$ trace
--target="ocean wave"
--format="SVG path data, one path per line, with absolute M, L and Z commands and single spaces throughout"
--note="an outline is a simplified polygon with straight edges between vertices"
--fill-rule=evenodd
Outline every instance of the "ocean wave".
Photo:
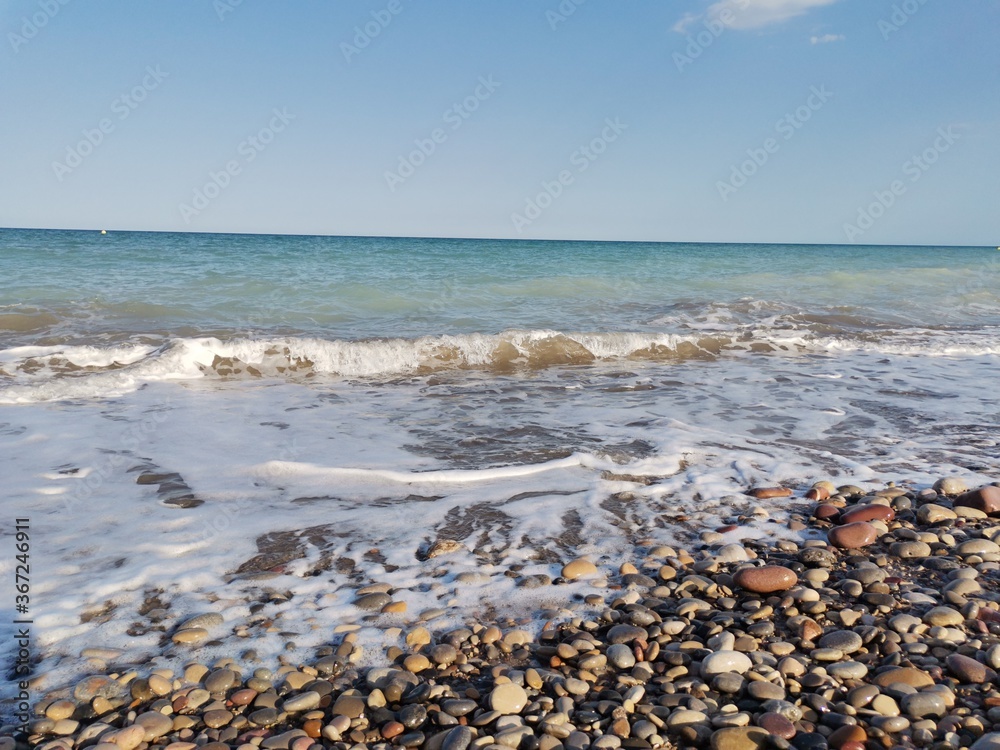
M 211 378 L 223 380 L 272 378 L 306 380 L 324 377 L 355 379 L 429 375 L 445 371 L 480 371 L 500 374 L 525 370 L 613 362 L 678 362 L 744 355 L 869 352 L 906 356 L 976 356 L 1000 354 L 1000 334 L 995 331 L 954 332 L 926 329 L 830 336 L 795 330 L 756 327 L 723 332 L 661 333 L 633 332 L 564 332 L 552 330 L 511 330 L 496 334 L 471 334 L 355 340 L 297 337 L 224 339 L 209 337 L 171 339 L 158 347 L 145 344 L 107 346 L 33 346 L 0 350 L 0 404 L 120 395 L 140 387 L 144 382 Z

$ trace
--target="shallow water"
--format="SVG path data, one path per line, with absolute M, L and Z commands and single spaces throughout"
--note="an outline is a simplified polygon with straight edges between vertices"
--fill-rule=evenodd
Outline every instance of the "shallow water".
M 253 647 L 268 660 L 294 639 L 297 655 L 329 640 L 336 624 L 361 621 L 363 638 L 379 644 L 385 637 L 350 604 L 358 585 L 389 581 L 410 605 L 402 623 L 428 608 L 444 608 L 443 624 L 470 614 L 500 611 L 530 618 L 543 606 L 563 606 L 574 587 L 523 589 L 507 573 L 557 575 L 560 561 L 582 553 L 616 564 L 633 556 L 634 545 L 682 542 L 692 533 L 743 516 L 732 538 L 789 532 L 758 513 L 743 491 L 753 484 L 909 481 L 921 486 L 950 473 L 974 482 L 1000 478 L 998 364 L 1000 349 L 1000 252 L 990 249 L 510 242 L 5 231 L 0 232 L 0 447 L 6 517 L 32 517 L 38 690 L 94 668 L 76 655 L 87 645 L 121 647 L 123 664 L 161 654 L 163 634 L 140 613 L 153 596 L 169 602 L 166 631 L 186 615 L 215 609 L 254 634 Z M 439 538 L 457 539 L 466 550 L 426 561 L 427 546 Z M 239 655 L 246 644 L 230 636 L 201 655 Z M 764 508 L 777 520 L 801 502 L 782 499 Z M 277 633 L 258 626 L 263 617 L 282 621 Z M 172 476 L 162 482 L 136 483 L 154 473 Z

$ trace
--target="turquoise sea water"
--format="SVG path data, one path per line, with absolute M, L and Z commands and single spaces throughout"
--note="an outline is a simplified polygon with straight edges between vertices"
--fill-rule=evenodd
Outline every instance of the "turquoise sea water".
M 732 538 L 789 533 L 778 521 L 801 507 L 794 498 L 755 508 L 742 492 L 753 484 L 807 485 L 822 477 L 876 488 L 891 480 L 922 487 L 947 474 L 971 483 L 1000 480 L 1000 253 L 994 248 L 660 244 L 300 237 L 0 230 L 0 512 L 32 517 L 39 571 L 31 612 L 44 636 L 38 643 L 38 685 L 57 686 L 88 669 L 76 655 L 90 645 L 121 648 L 121 665 L 184 661 L 184 653 L 159 653 L 162 632 L 188 613 L 222 611 L 228 632 L 245 628 L 264 660 L 280 654 L 290 631 L 304 656 L 337 625 L 358 621 L 361 640 L 383 638 L 349 604 L 358 584 L 390 583 L 415 611 L 442 608 L 441 628 L 481 609 L 536 612 L 547 591 L 521 589 L 508 573 L 557 575 L 558 561 L 586 553 L 610 570 L 645 545 L 690 543 L 691 533 L 740 519 Z M 302 537 L 303 553 L 270 570 L 244 573 L 262 538 L 275 533 Z M 170 601 L 169 618 L 147 631 L 133 627 L 150 592 Z M 425 560 L 426 545 L 446 537 L 464 546 L 442 562 Z M 202 658 L 239 655 L 238 645 L 225 635 Z M 103 611 L 99 645 L 80 612 Z M 283 592 L 259 610 L 247 607 L 263 589 Z M 144 472 L 172 477 L 163 483 L 136 482 Z M 484 576 L 474 586 L 461 572 Z

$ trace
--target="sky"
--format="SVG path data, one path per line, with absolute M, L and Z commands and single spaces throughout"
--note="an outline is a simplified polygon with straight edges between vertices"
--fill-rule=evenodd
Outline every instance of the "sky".
M 731 242 L 998 245 L 1000 236 L 1000 0 L 395 0 L 169 0 L 0 0 L 0 227 L 356 235 Z

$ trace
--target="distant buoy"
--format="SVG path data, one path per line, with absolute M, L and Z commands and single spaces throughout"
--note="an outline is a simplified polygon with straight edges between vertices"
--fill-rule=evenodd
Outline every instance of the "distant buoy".
M 100 233 L 103 235 L 107 234 L 107 231 L 102 229 Z M 998 249 L 1000 249 L 999 247 Z

